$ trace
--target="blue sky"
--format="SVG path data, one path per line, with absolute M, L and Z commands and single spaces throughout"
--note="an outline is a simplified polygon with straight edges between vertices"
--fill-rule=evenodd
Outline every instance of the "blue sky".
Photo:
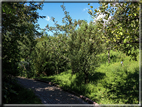
M 41 17 L 38 21 L 39 26 L 40 24 L 40 28 L 44 29 L 47 24 L 49 24 L 49 26 L 54 26 L 54 24 L 51 19 L 51 17 L 54 17 L 56 22 L 57 20 L 58 22 L 58 24 L 62 25 L 62 18 L 64 17 L 64 13 L 61 7 L 62 4 L 63 6 L 63 3 L 44 3 L 43 10 L 39 10 L 36 12 L 39 12 L 39 15 L 44 16 L 46 16 L 46 18 L 41 19 Z M 93 20 L 89 14 L 88 13 L 88 9 L 90 9 L 90 6 L 87 4 L 89 3 L 64 3 L 64 5 L 66 9 L 66 11 L 68 11 L 72 19 L 75 20 L 73 19 L 80 20 L 78 19 L 82 20 L 86 20 L 88 23 L 92 20 Z M 91 3 L 90 5 L 91 5 L 95 8 L 93 9 L 98 8 L 99 8 L 100 4 L 98 3 Z M 51 35 L 53 34 L 50 32 L 46 32 Z

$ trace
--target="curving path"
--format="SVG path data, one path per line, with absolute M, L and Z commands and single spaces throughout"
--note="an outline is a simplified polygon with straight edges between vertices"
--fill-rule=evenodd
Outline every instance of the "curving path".
M 85 102 L 80 98 L 74 95 L 64 91 L 63 90 L 59 88 L 48 84 L 43 82 L 36 81 L 32 79 L 28 79 L 23 77 L 17 77 L 18 83 L 22 85 L 26 88 L 34 90 L 35 94 L 41 99 L 43 104 L 89 104 Z

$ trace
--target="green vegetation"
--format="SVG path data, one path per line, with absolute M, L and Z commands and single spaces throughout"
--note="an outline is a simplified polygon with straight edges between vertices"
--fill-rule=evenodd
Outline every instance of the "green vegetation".
M 16 93 L 18 94 L 16 90 L 11 88 L 12 87 L 14 87 L 14 84 L 11 83 L 11 80 L 13 76 L 15 76 L 19 75 L 21 71 L 20 70 L 18 66 L 21 59 L 23 59 L 29 62 L 30 62 L 28 58 L 34 49 L 36 42 L 34 39 L 35 37 L 35 35 L 39 35 L 40 33 L 36 30 L 38 29 L 37 20 L 40 17 L 36 11 L 39 9 L 42 9 L 42 3 L 36 5 L 33 2 L 29 3 L 29 6 L 25 5 L 25 2 L 2 2 L 2 41 L 3 41 L 1 46 L 2 50 L 2 92 L 3 104 L 8 103 L 10 102 L 11 98 L 10 94 Z M 27 67 L 27 70 L 32 70 L 30 66 L 29 69 Z
M 90 6 L 90 8 L 88 12 L 92 17 L 92 18 L 96 18 L 98 15 L 103 14 L 105 15 L 104 20 L 102 18 L 95 22 L 100 26 L 99 28 L 100 32 L 103 32 L 103 36 L 104 40 L 107 44 L 107 48 L 115 49 L 123 51 L 126 55 L 130 55 L 132 58 L 136 60 L 137 52 L 133 50 L 135 50 L 138 49 L 139 45 L 139 18 L 140 2 L 129 2 L 119 3 L 121 2 L 113 3 L 115 2 L 111 3 L 105 2 L 107 3 L 100 3 L 100 7 L 97 9 L 93 9 L 93 6 Z M 87 4 L 90 5 L 90 4 L 91 3 Z M 105 21 L 106 19 L 106 23 Z M 104 24 L 105 22 L 105 26 Z
M 66 89 L 72 90 L 75 91 L 75 92 L 88 97 L 94 101 L 100 104 L 138 104 L 139 102 L 139 65 L 138 61 L 130 61 L 130 57 L 120 52 L 111 51 L 111 56 L 110 54 L 111 59 L 111 63 L 109 64 L 108 65 L 107 59 L 101 57 L 104 56 L 105 58 L 105 54 L 100 54 L 101 62 L 102 62 L 101 66 L 96 68 L 96 70 L 92 72 L 89 76 L 89 80 L 90 80 L 88 84 L 80 84 L 79 80 L 80 81 L 82 81 L 82 78 L 78 79 L 76 74 L 72 75 L 72 71 L 70 70 L 63 72 L 57 75 L 48 76 L 44 76 L 42 75 L 37 79 L 54 82 L 54 83 L 58 84 Z M 123 66 L 121 66 L 121 58 L 124 58 Z M 137 58 L 139 56 L 138 54 Z
M 6 91 L 9 91 L 11 89 L 15 91 L 13 93 L 9 93 L 9 96 L 11 96 L 8 103 L 6 104 L 42 104 L 41 100 L 36 96 L 35 95 L 33 91 L 34 90 L 24 88 L 24 87 L 18 84 L 17 84 L 16 80 L 12 79 L 11 81 L 12 81 L 11 85 L 12 87 Z M 5 100 L 4 102 L 6 102 Z
M 139 21 L 139 10 L 140 10 L 138 2 L 132 3 L 118 3 L 114 4 L 110 3 L 101 3 L 99 10 L 93 10 L 89 10 L 89 14 L 93 17 L 95 17 L 100 14 L 106 14 L 105 19 L 109 21 L 104 25 L 104 20 L 101 19 L 97 21 L 88 23 L 84 20 L 73 20 L 69 14 L 66 10 L 64 5 L 60 5 L 63 10 L 64 14 L 62 21 L 64 25 L 60 25 L 56 22 L 54 17 L 52 17 L 55 27 L 47 25 L 45 29 L 41 32 L 38 32 L 39 27 L 37 23 L 37 18 L 44 18 L 44 16 L 39 16 L 37 12 L 38 9 L 42 9 L 43 3 L 38 3 L 30 2 L 28 6 L 24 2 L 20 3 L 7 2 L 3 2 L 2 5 L 2 46 L 2 67 L 3 71 L 2 82 L 3 104 L 10 103 L 12 101 L 16 103 L 38 103 L 38 100 L 35 99 L 33 102 L 24 100 L 20 97 L 26 92 L 28 96 L 28 91 L 15 84 L 13 84 L 12 78 L 16 76 L 23 76 L 29 78 L 38 78 L 50 81 L 57 83 L 67 89 L 75 90 L 74 91 L 90 98 L 96 102 L 102 104 L 125 104 L 129 103 L 138 104 L 139 74 L 139 59 L 138 55 L 139 51 L 139 37 L 138 33 L 139 27 L 138 23 Z M 54 37 L 47 34 L 48 30 L 54 32 Z M 28 98 L 32 98 L 35 94 L 31 93 Z M 15 99 L 10 96 L 17 95 Z M 108 19 L 111 14 L 111 20 Z M 93 9 L 93 5 L 89 7 Z M 123 64 L 120 62 L 123 61 Z

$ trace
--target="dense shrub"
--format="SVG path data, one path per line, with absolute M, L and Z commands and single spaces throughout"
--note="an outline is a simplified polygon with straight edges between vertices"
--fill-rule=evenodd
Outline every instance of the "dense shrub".
M 36 74 L 36 76 L 39 76 L 41 74 L 47 75 L 47 76 L 55 74 L 58 74 L 62 72 L 67 69 L 68 66 L 69 68 L 69 59 L 67 57 L 67 50 L 65 44 L 64 45 L 61 41 L 66 37 L 63 37 L 63 35 L 61 35 L 57 37 L 49 37 L 46 39 L 42 41 L 40 41 L 37 43 L 35 51 L 33 51 L 33 57 L 32 55 L 33 61 L 32 59 L 33 63 L 33 64 L 35 68 Z M 66 42 L 65 40 L 64 42 Z

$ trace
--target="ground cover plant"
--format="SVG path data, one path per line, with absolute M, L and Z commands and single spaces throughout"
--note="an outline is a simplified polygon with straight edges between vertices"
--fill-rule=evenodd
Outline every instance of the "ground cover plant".
M 88 84 L 79 84 L 79 82 L 80 80 L 76 78 L 77 76 L 76 74 L 72 75 L 72 71 L 70 70 L 63 72 L 57 75 L 49 76 L 42 76 L 37 78 L 39 79 L 53 82 L 57 84 L 58 84 L 66 89 L 72 90 L 75 91 L 75 92 L 88 97 L 94 101 L 100 104 L 138 104 L 139 102 L 139 62 L 137 61 L 130 61 L 131 58 L 129 56 L 123 57 L 126 55 L 120 52 L 111 51 L 111 60 L 112 60 L 110 64 L 104 63 L 104 59 L 103 58 L 101 66 L 96 68 L 96 70 L 89 75 L 89 80 L 90 80 Z M 120 56 L 117 54 L 121 54 L 121 58 L 124 57 L 124 64 L 122 67 L 121 64 Z M 112 57 L 115 56 L 116 54 L 116 57 Z M 138 58 L 139 54 L 137 57 Z
M 3 100 L 3 104 L 42 104 L 41 100 L 34 94 L 33 90 L 24 88 L 24 87 L 17 83 L 18 82 L 14 79 L 11 80 L 12 84 L 11 82 L 11 87 L 9 89 L 5 89 L 6 91 L 6 92 L 11 90 L 15 90 L 14 91 L 10 93 L 6 96 L 4 96 L 7 100 Z M 9 100 L 9 102 L 6 101 L 9 99 L 6 98 L 11 98 Z M 4 92 L 3 94 L 5 94 Z

